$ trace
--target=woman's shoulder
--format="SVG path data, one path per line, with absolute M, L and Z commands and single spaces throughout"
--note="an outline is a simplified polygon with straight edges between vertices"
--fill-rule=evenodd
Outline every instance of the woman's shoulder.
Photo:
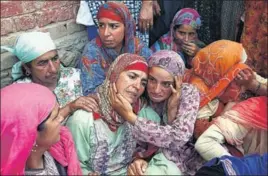
M 76 77 L 80 79 L 80 75 L 81 71 L 80 69 L 71 67 L 67 67 L 61 66 L 60 70 L 61 72 L 61 77 L 65 78 L 66 77 L 70 77 L 68 78 L 72 77 Z
M 192 92 L 198 92 L 198 90 L 196 86 L 192 84 L 188 83 L 182 83 L 182 87 L 181 87 L 183 91 Z
M 182 92 L 182 96 L 187 97 L 192 96 L 190 97 L 194 96 L 198 96 L 199 98 L 199 91 L 195 85 L 188 83 L 182 83 L 182 87 L 181 88 Z
M 100 46 L 97 45 L 96 39 L 94 39 L 90 41 L 85 45 L 83 53 L 83 55 L 89 53 L 96 52 L 100 52 Z
M 81 110 L 76 110 L 68 119 L 66 123 L 67 126 L 86 126 L 84 127 L 92 126 L 94 121 L 94 120 L 92 112 L 88 112 L 80 109 Z
M 170 48 L 171 42 L 171 38 L 169 37 L 169 33 L 167 33 L 163 35 L 150 47 L 153 51 L 154 52 L 160 50 L 169 50 Z
M 149 106 L 143 106 L 142 108 L 138 113 L 138 117 L 141 117 L 146 119 L 149 120 L 160 123 L 160 116 L 156 113 L 158 112 L 156 112 Z

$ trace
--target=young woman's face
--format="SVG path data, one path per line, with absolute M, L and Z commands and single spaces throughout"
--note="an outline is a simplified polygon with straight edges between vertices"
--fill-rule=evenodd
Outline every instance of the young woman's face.
M 174 87 L 174 79 L 172 75 L 170 73 L 163 69 L 159 67 L 151 67 L 149 70 L 148 81 L 147 88 L 147 92 L 150 99 L 152 101 L 155 103 L 159 103 L 168 99 L 170 96 L 172 92 L 170 85 L 173 85 Z
M 42 55 L 36 59 L 31 62 L 31 67 L 29 68 L 28 67 L 25 69 L 29 69 L 31 74 L 33 82 L 40 83 L 43 85 L 45 85 L 56 84 L 59 76 L 60 65 L 60 61 L 56 50 L 52 50 L 54 51 L 50 51 Z
M 99 35 L 101 40 L 105 47 L 110 48 L 112 48 L 118 51 L 120 51 L 121 48 L 123 44 L 124 36 L 124 32 L 125 28 L 123 23 L 106 18 L 100 18 L 98 22 L 99 22 L 99 28 L 98 26 L 99 31 Z
M 128 70 L 130 71 L 125 71 L 121 72 L 116 82 L 116 87 L 118 92 L 130 102 L 131 104 L 137 101 L 137 100 L 141 95 L 144 91 L 147 83 L 147 75 L 145 72 L 137 70 Z
M 196 29 L 195 30 L 192 26 L 188 25 L 183 24 L 185 25 L 181 25 L 174 31 L 174 35 L 175 39 L 176 40 L 182 43 L 183 42 L 191 42 L 195 40 L 196 36 L 197 36 Z
M 44 128 L 42 131 L 38 131 L 37 144 L 41 147 L 49 147 L 54 144 L 60 140 L 60 132 L 61 122 L 65 119 L 61 116 L 59 116 L 59 104 L 57 103 L 54 107 L 50 114 L 48 118 L 44 123 Z

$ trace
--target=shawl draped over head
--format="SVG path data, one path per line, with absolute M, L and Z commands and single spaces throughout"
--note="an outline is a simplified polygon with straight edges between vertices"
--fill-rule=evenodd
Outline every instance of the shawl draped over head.
M 37 126 L 49 116 L 56 103 L 56 99 L 53 93 L 47 88 L 38 84 L 30 83 L 23 83 L 19 84 L 13 84 L 2 89 L 1 90 L 1 167 L 1 175 L 23 175 L 26 165 L 27 160 L 30 155 L 38 134 L 37 130 Z M 65 127 L 62 127 L 60 134 L 60 141 L 53 145 L 49 151 L 55 160 L 56 159 L 63 167 L 69 167 L 67 171 L 68 175 L 81 175 L 81 170 L 75 150 L 71 134 Z
M 171 74 L 173 76 L 182 76 L 184 75 L 185 65 L 180 55 L 177 53 L 173 51 L 169 50 L 161 50 L 152 54 L 150 58 L 148 64 L 149 68 L 156 67 L 154 66 L 159 67 L 165 70 Z M 155 103 L 151 102 L 151 106 L 158 112 L 160 116 L 164 113 L 163 110 L 166 104 L 166 102 L 164 103 Z
M 118 21 L 124 24 L 125 28 L 124 35 L 125 36 L 124 41 L 124 52 L 127 53 L 137 53 L 138 45 L 138 41 L 136 41 L 135 34 L 135 22 L 128 9 L 124 4 L 125 3 L 113 2 L 108 2 L 100 6 L 97 16 L 98 20 L 103 17 L 108 18 L 112 20 Z M 98 46 L 102 46 L 101 38 L 97 35 L 96 42 Z
M 259 97 L 253 97 L 243 101 L 235 105 L 230 109 L 232 110 L 227 111 L 221 116 L 217 117 L 217 118 L 214 123 L 220 128 L 224 135 L 227 141 L 227 142 L 232 143 L 230 144 L 236 143 L 237 138 L 233 136 L 226 127 L 226 126 L 221 125 L 220 118 L 227 118 L 231 120 L 236 123 L 240 124 L 247 127 L 252 127 L 256 129 L 266 130 L 267 132 L 267 97 L 265 96 L 261 96 Z
M 184 73 L 185 67 L 180 55 L 177 53 L 173 51 L 167 50 L 162 50 L 155 52 L 149 59 L 149 60 L 148 64 L 149 68 L 156 66 L 162 68 L 167 71 L 172 75 L 175 76 L 179 75 L 180 76 L 184 75 Z
M 135 22 L 128 9 L 123 3 L 117 2 L 108 2 L 100 6 L 97 16 L 99 19 L 103 17 L 122 22 L 124 25 L 124 38 L 122 47 L 120 53 L 113 48 L 108 48 L 103 44 L 99 35 L 85 46 L 81 59 L 80 58 L 78 62 L 78 66 L 81 70 L 81 78 L 83 93 L 83 95 L 87 95 L 96 91 L 96 87 L 102 84 L 106 77 L 107 72 L 109 68 L 112 63 L 120 54 L 127 53 L 137 54 L 147 59 L 153 52 L 139 40 L 135 35 L 135 31 L 136 27 Z
M 180 52 L 181 50 L 181 49 L 180 45 L 176 44 L 174 35 L 175 35 L 174 27 L 178 25 L 189 25 L 193 27 L 195 29 L 199 29 L 201 25 L 201 23 L 200 16 L 196 10 L 189 8 L 184 8 L 179 11 L 176 14 L 173 19 L 172 23 L 171 23 L 169 32 L 160 38 L 159 40 L 161 44 L 159 45 L 166 45 L 170 47 L 163 47 L 165 48 L 169 48 L 174 51 L 176 52 Z M 195 40 L 198 41 L 198 37 L 196 37 Z M 151 50 L 155 50 L 153 46 Z
M 36 32 L 28 32 L 21 34 L 17 39 L 14 47 L 1 46 L 1 49 L 4 49 L 16 55 L 19 60 L 12 68 L 12 76 L 13 80 L 16 80 L 23 76 L 22 69 L 21 70 L 22 63 L 28 63 L 42 55 L 48 52 L 56 49 L 56 47 L 54 43 L 49 34 L 50 33 Z
M 108 71 L 107 76 L 103 84 L 99 86 L 97 91 L 99 99 L 100 109 L 102 118 L 109 126 L 112 131 L 115 131 L 120 125 L 124 123 L 124 119 L 119 116 L 112 108 L 110 104 L 109 91 L 109 87 L 111 84 L 116 82 L 121 72 L 122 72 L 126 70 L 139 70 L 144 72 L 147 74 L 148 70 L 148 66 L 146 60 L 142 57 L 138 55 L 134 54 L 127 53 L 121 55 L 117 57 L 115 61 L 113 62 Z M 134 111 L 136 114 L 140 109 L 140 101 L 136 101 L 133 105 Z
M 242 145 L 242 143 L 243 139 L 239 138 L 233 134 L 230 130 L 231 127 L 227 128 L 225 127 L 227 126 L 221 123 L 226 119 L 229 119 L 235 123 L 240 124 L 246 127 L 251 127 L 254 129 L 258 129 L 256 130 L 261 131 L 263 130 L 267 132 L 267 98 L 266 96 L 262 96 L 260 97 L 253 97 L 236 104 L 230 109 L 232 110 L 227 111 L 222 115 L 217 117 L 213 124 L 217 125 L 220 128 L 225 138 L 228 143 L 237 146 Z M 255 136 L 253 140 L 260 141 L 261 141 L 260 136 Z M 267 143 L 266 145 L 264 144 L 267 148 Z M 252 133 L 252 131 L 249 132 Z
M 214 42 L 199 51 L 192 61 L 192 69 L 188 70 L 187 71 L 184 76 L 184 81 L 195 85 L 201 93 L 200 109 L 215 98 L 219 98 L 220 102 L 224 104 L 230 101 L 235 101 L 238 99 L 241 92 L 241 86 L 238 86 L 235 81 L 233 81 L 237 74 L 242 70 L 247 69 L 251 69 L 246 65 L 244 63 L 247 57 L 246 53 L 241 44 L 232 41 L 224 40 L 221 40 Z

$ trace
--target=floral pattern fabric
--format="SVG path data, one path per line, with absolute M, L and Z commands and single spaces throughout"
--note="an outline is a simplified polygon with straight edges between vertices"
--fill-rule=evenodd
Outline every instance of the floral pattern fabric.
M 93 114 L 82 110 L 78 110 L 68 119 L 67 124 L 71 131 L 73 135 L 82 170 L 84 175 L 95 172 L 106 175 L 126 175 L 128 165 L 132 162 L 132 157 L 136 150 L 136 146 L 137 142 L 133 136 L 131 125 L 127 122 L 125 122 L 118 127 L 116 131 L 112 131 L 105 121 L 102 119 L 95 119 Z M 147 107 L 142 109 L 139 113 L 139 117 L 145 117 L 155 122 L 159 122 L 159 119 L 154 118 L 156 113 L 152 109 Z
M 54 92 L 60 105 L 60 107 L 62 107 L 81 96 L 82 96 L 82 90 L 80 78 L 80 70 L 78 69 L 67 67 L 65 67 L 61 66 L 60 71 L 60 77 L 58 81 L 57 87 L 55 88 L 53 92 Z M 30 78 L 26 77 L 25 78 L 17 80 L 15 83 L 31 83 L 32 81 Z
M 167 116 L 163 115 L 162 123 L 164 123 L 164 126 L 159 126 L 158 124 L 143 118 L 138 118 L 133 128 L 134 135 L 136 139 L 153 144 L 160 147 L 160 151 L 164 154 L 167 159 L 174 162 L 178 167 L 182 173 L 187 174 L 193 175 L 202 165 L 204 161 L 200 156 L 194 149 L 193 138 L 194 125 L 199 107 L 199 101 L 200 99 L 198 90 L 193 86 L 189 84 L 182 84 L 182 90 L 180 104 L 176 118 L 171 124 L 167 124 Z M 167 109 L 162 107 L 161 109 Z
M 150 49 L 146 46 L 144 44 L 139 38 L 135 37 L 135 22 L 128 9 L 123 3 L 108 2 L 100 7 L 101 8 L 105 8 L 108 6 L 107 10 L 111 11 L 118 14 L 122 19 L 125 27 L 124 32 L 124 42 L 120 52 L 118 52 L 112 48 L 106 48 L 103 44 L 99 36 L 89 42 L 85 47 L 81 57 L 78 62 L 78 66 L 81 70 L 81 78 L 83 93 L 85 96 L 96 91 L 95 89 L 105 80 L 106 74 L 110 66 L 115 59 L 120 55 L 126 53 L 130 53 L 139 55 L 147 59 L 152 53 Z
M 241 41 L 248 55 L 248 59 L 246 63 L 248 65 L 256 72 L 261 76 L 266 78 L 268 77 L 267 66 L 267 62 L 268 56 L 267 54 L 268 36 L 267 26 L 268 22 L 268 13 L 267 9 L 268 3 L 267 1 L 245 1 L 245 13 L 244 30 L 243 32 Z

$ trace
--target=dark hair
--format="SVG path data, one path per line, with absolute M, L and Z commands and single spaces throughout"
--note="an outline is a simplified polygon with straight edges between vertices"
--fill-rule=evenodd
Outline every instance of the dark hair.
M 51 114 L 51 113 L 45 118 L 46 119 L 42 121 L 37 127 L 37 131 L 39 131 L 39 132 L 44 130 L 45 128 L 45 123 L 48 119 Z
M 174 31 L 180 27 L 181 25 L 180 23 L 179 25 L 175 25 L 173 28 L 173 32 Z
M 175 30 L 181 27 L 180 26 L 183 24 L 178 24 L 180 25 L 176 25 L 173 27 L 173 31 L 177 31 Z M 192 29 L 195 29 L 197 31 L 199 30 L 195 28 Z
M 26 70 L 22 64 L 21 69 L 22 69 L 23 77 L 28 77 L 26 74 Z M 25 65 L 29 68 L 31 68 L 31 63 L 32 61 L 28 63 L 25 63 Z

